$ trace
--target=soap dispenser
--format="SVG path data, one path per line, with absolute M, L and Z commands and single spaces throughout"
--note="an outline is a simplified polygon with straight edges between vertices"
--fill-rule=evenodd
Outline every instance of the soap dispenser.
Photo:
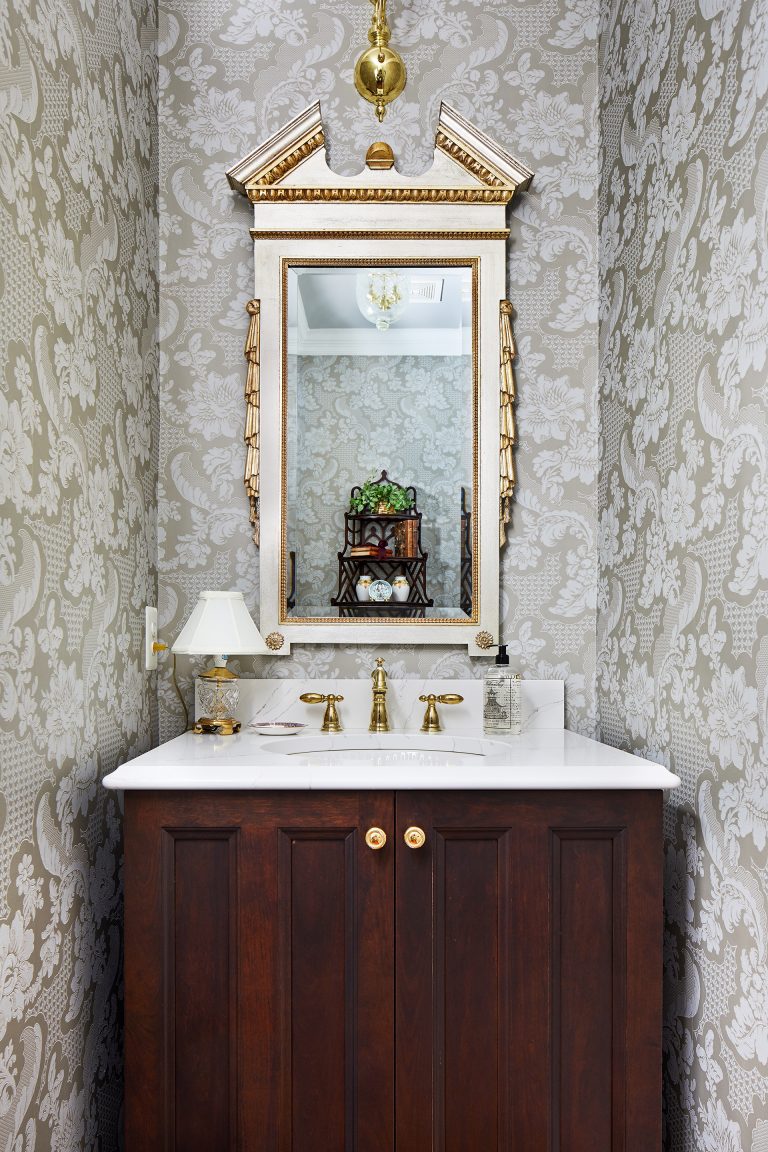
M 485 734 L 508 735 L 517 735 L 521 733 L 521 679 L 519 674 L 513 674 L 510 669 L 506 645 L 501 644 L 494 665 L 486 671 L 484 679 L 483 704 L 483 724 Z

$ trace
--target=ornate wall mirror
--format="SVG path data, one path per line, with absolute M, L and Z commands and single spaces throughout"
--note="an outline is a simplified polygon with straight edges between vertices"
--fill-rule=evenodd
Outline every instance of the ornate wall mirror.
M 253 201 L 256 286 L 246 344 L 246 483 L 260 559 L 261 631 L 275 651 L 288 652 L 292 642 L 465 644 L 477 654 L 499 639 L 499 547 L 504 542 L 513 482 L 512 455 L 514 441 L 511 306 L 505 299 L 505 206 L 532 173 L 444 105 L 440 111 L 434 165 L 423 177 L 401 176 L 385 143 L 372 146 L 359 177 L 337 177 L 326 164 L 319 105 L 314 105 L 227 173 L 232 186 Z

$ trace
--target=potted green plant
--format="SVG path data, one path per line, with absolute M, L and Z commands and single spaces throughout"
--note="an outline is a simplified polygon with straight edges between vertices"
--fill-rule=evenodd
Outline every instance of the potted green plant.
M 404 487 L 387 479 L 375 480 L 371 477 L 352 495 L 350 507 L 353 512 L 374 515 L 402 514 L 408 512 L 413 504 L 413 498 Z

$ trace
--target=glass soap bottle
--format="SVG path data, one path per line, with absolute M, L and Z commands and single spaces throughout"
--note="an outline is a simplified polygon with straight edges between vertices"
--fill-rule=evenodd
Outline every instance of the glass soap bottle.
M 483 726 L 485 734 L 498 735 L 519 735 L 521 731 L 521 679 L 519 674 L 510 671 L 506 645 L 499 645 L 499 649 L 494 665 L 486 671 L 484 679 L 483 696 Z

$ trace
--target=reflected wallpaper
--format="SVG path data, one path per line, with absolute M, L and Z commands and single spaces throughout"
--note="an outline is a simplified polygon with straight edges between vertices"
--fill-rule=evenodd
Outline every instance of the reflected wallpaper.
M 301 605 L 316 606 L 315 614 L 336 615 L 338 610 L 330 608 L 328 597 L 336 595 L 338 574 L 337 552 L 344 547 L 344 512 L 349 509 L 350 489 L 386 469 L 390 478 L 406 486 L 416 486 L 418 507 L 422 514 L 422 548 L 428 552 L 428 594 L 438 606 L 459 612 L 461 548 L 461 487 L 471 496 L 472 464 L 472 358 L 451 356 L 339 357 L 289 357 L 288 411 L 296 434 L 288 444 L 288 549 L 297 552 L 297 615 Z
M 569 726 L 667 763 L 683 781 L 666 806 L 665 1133 L 667 1152 L 768 1152 L 768 61 L 768 2 L 763 0 L 398 0 L 389 13 L 411 77 L 385 128 L 403 172 L 418 173 L 430 165 L 439 100 L 443 98 L 535 170 L 533 187 L 510 207 L 508 293 L 516 309 L 519 452 L 511 539 L 502 556 L 501 615 L 513 662 L 528 676 L 565 680 Z M 258 619 L 258 553 L 251 541 L 243 476 L 245 302 L 254 294 L 250 206 L 228 188 L 224 170 L 319 97 L 334 169 L 354 173 L 382 129 L 352 89 L 352 63 L 365 40 L 370 6 L 363 0 L 180 0 L 157 10 L 143 0 L 6 0 L 0 7 L 0 769 L 0 1152 L 114 1152 L 121 1144 L 121 819 L 118 798 L 100 788 L 103 774 L 183 726 L 166 662 L 158 679 L 142 672 L 143 606 L 158 599 L 163 637 L 174 640 L 202 588 L 239 588 Z M 298 646 L 291 657 L 257 663 L 260 676 L 362 676 L 380 654 L 394 676 L 480 676 L 484 665 L 453 648 L 374 648 Z M 191 695 L 191 663 L 183 663 L 184 689 Z

